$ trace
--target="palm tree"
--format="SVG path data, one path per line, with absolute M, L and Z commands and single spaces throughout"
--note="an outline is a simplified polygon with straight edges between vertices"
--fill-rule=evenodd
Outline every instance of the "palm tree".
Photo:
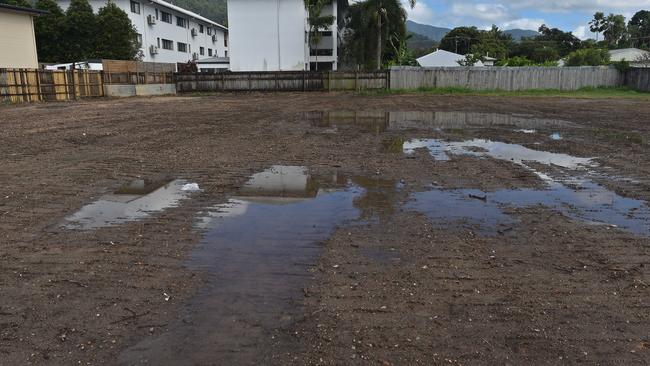
M 388 16 L 389 9 L 396 9 L 396 7 L 393 0 L 383 1 L 375 1 L 376 9 L 375 14 L 377 25 L 377 35 L 376 58 L 376 69 L 380 69 L 382 61 L 382 50 L 384 43 L 387 40 L 382 40 L 382 23 L 384 19 L 387 22 L 391 21 Z M 415 8 L 416 0 L 409 0 L 409 4 L 411 8 Z M 400 3 L 398 7 L 402 9 L 402 11 L 398 11 L 399 15 L 403 15 L 404 13 L 403 9 Z
M 311 54 L 311 46 L 315 44 L 316 50 L 316 70 L 318 70 L 318 45 L 322 38 L 322 32 L 328 30 L 328 28 L 334 24 L 336 17 L 332 15 L 322 15 L 322 11 L 325 4 L 330 2 L 326 0 L 304 0 L 305 7 L 308 13 L 309 34 L 308 37 L 310 49 L 310 56 Z M 334 29 L 333 34 L 334 36 Z
M 405 24 L 407 16 L 400 0 L 365 0 L 350 5 L 346 18 L 346 26 L 347 30 L 345 43 L 344 56 L 350 60 L 364 64 L 368 67 L 381 68 L 383 58 L 394 59 L 393 49 L 387 45 L 389 40 L 402 41 L 406 36 L 406 29 Z M 411 7 L 415 6 L 416 0 L 408 0 Z

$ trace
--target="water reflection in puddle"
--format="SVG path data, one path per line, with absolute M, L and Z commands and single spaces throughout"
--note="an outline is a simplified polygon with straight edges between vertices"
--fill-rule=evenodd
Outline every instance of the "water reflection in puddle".
M 511 162 L 523 167 L 537 175 L 546 185 L 545 189 L 538 190 L 533 189 L 500 190 L 493 192 L 483 192 L 469 189 L 453 190 L 446 190 L 439 188 L 413 195 L 414 201 L 408 204 L 408 208 L 427 214 L 433 221 L 443 225 L 453 222 L 465 223 L 492 232 L 500 231 L 499 227 L 512 224 L 513 220 L 502 209 L 509 207 L 521 208 L 541 205 L 557 210 L 570 217 L 589 222 L 614 225 L 634 233 L 646 235 L 650 235 L 650 207 L 643 201 L 623 197 L 594 182 L 587 177 L 591 172 L 587 169 L 595 166 L 593 159 L 576 157 L 570 155 L 530 149 L 520 145 L 477 139 L 459 142 L 444 141 L 433 139 L 407 141 L 404 146 L 405 153 L 412 154 L 417 148 L 426 148 L 435 159 L 449 160 L 449 154 L 491 158 Z M 561 167 L 572 171 L 575 176 L 557 178 L 529 167 L 530 162 Z
M 503 114 L 454 111 L 450 112 L 430 111 L 392 111 L 388 112 L 380 111 L 317 111 L 308 113 L 304 116 L 315 127 L 333 129 L 345 126 L 353 126 L 366 132 L 378 132 L 413 129 L 430 130 L 469 128 L 482 128 L 499 127 L 529 131 L 535 129 L 570 128 L 580 126 L 568 121 L 555 119 L 539 118 L 529 114 Z
M 112 194 L 107 195 L 98 200 L 83 207 L 75 213 L 67 217 L 63 226 L 68 229 L 89 230 L 113 226 L 149 217 L 152 213 L 159 212 L 178 205 L 180 201 L 187 197 L 188 193 L 182 189 L 187 182 L 183 180 L 171 180 L 167 179 L 150 181 L 142 179 L 138 179 L 118 189 Z
M 218 205 L 203 213 L 197 224 L 205 233 L 203 240 L 191 256 L 189 267 L 208 273 L 208 284 L 186 307 L 183 321 L 173 324 L 168 333 L 145 341 L 123 354 L 123 363 L 135 363 L 146 359 L 151 364 L 263 364 L 266 355 L 260 354 L 261 344 L 270 340 L 271 331 L 291 322 L 300 311 L 299 304 L 293 302 L 304 297 L 302 289 L 310 277 L 309 269 L 321 250 L 321 243 L 326 240 L 337 226 L 359 219 L 365 221 L 385 214 L 396 201 L 390 196 L 398 190 L 396 184 L 375 179 L 351 178 L 338 174 L 314 176 L 305 167 L 289 166 L 276 166 L 255 175 L 227 203 Z
M 534 162 L 546 165 L 554 165 L 570 169 L 584 168 L 596 165 L 594 164 L 593 159 L 576 157 L 565 154 L 530 149 L 522 145 L 499 142 L 482 139 L 476 139 L 460 142 L 446 141 L 435 139 L 415 139 L 406 142 L 403 147 L 405 154 L 411 154 L 417 149 L 424 148 L 428 149 L 431 155 L 437 160 L 449 160 L 449 154 L 462 155 L 469 155 L 479 157 L 490 157 L 495 159 L 509 161 L 519 165 L 525 165 L 525 162 Z

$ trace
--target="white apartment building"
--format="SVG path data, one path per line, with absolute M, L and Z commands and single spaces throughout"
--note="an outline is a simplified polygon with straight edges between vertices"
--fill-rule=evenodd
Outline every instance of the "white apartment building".
M 230 46 L 230 71 L 278 71 L 321 70 L 336 70 L 338 63 L 338 27 L 336 19 L 328 30 L 322 32 L 322 38 L 318 46 L 312 45 L 310 53 L 308 15 L 304 5 L 304 0 L 228 0 L 228 17 Z M 323 10 L 322 15 L 338 15 L 338 0 L 333 0 Z
M 128 14 L 138 33 L 138 40 L 141 45 L 142 61 L 152 62 L 183 63 L 209 57 L 228 57 L 228 29 L 221 25 L 197 14 L 161 0 L 110 0 Z M 96 13 L 108 0 L 88 0 Z M 70 0 L 56 0 L 65 11 L 70 4 Z

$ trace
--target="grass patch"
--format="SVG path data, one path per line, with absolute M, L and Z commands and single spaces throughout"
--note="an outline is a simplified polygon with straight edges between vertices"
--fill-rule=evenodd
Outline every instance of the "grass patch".
M 650 93 L 637 91 L 626 87 L 593 87 L 583 88 L 573 91 L 566 91 L 554 89 L 527 90 L 519 91 L 507 91 L 495 89 L 485 90 L 473 90 L 468 88 L 454 87 L 448 87 L 444 88 L 421 88 L 413 90 L 384 90 L 361 93 L 368 95 L 416 94 L 441 95 L 495 96 L 512 97 L 562 97 L 585 98 L 631 98 L 650 99 Z

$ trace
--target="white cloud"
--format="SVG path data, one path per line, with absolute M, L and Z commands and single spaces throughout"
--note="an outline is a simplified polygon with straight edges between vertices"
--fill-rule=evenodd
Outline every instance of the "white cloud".
M 417 2 L 414 8 L 411 8 L 407 0 L 402 0 L 402 4 L 406 10 L 408 15 L 408 18 L 413 21 L 421 23 L 427 23 L 432 21 L 433 15 L 433 11 L 425 2 L 421 1 Z
M 519 18 L 503 22 L 500 24 L 500 28 L 505 29 L 514 29 L 512 28 L 531 30 L 537 31 L 541 25 L 546 23 L 543 19 Z

